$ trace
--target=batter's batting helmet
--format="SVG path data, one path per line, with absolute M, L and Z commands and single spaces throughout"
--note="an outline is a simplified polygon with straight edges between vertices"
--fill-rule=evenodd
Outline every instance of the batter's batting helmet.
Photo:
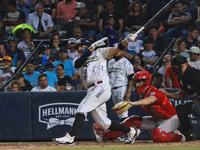
M 136 73 L 135 74 L 133 80 L 134 83 L 135 85 L 138 80 L 139 81 L 143 81 L 143 84 L 141 86 L 137 87 L 136 88 L 136 84 L 135 87 L 135 93 L 138 94 L 142 92 L 145 88 L 151 84 L 151 74 L 149 72 L 145 71 L 140 71 Z
M 82 49 L 82 53 L 84 53 L 88 48 L 91 44 L 90 41 L 84 38 L 81 38 L 76 41 L 75 49 L 79 49 L 77 48 L 82 45 L 86 45 L 86 47 Z
M 172 57 L 171 63 L 172 69 L 175 74 L 180 74 L 182 71 L 182 64 L 187 63 L 189 62 L 187 60 L 184 56 L 178 55 L 174 57 Z

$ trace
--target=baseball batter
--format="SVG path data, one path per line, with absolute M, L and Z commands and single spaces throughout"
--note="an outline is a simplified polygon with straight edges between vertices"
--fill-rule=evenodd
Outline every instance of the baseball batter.
M 125 58 L 123 56 L 124 51 L 121 51 L 112 57 L 114 58 L 108 62 L 108 72 L 110 80 L 111 90 L 112 94 L 112 98 L 114 105 L 120 102 L 125 100 L 125 99 L 129 100 L 130 99 L 131 91 L 132 86 L 131 81 L 134 73 L 132 64 Z M 124 120 L 128 117 L 128 111 L 125 111 L 125 112 L 119 115 L 118 116 L 120 120 L 120 122 Z
M 152 140 L 155 142 L 176 142 L 185 141 L 185 137 L 180 132 L 180 131 L 176 129 L 179 127 L 180 123 L 177 113 L 175 109 L 167 97 L 160 91 L 153 86 L 150 85 L 151 81 L 151 75 L 149 72 L 145 71 L 142 71 L 138 72 L 134 75 L 133 84 L 135 88 L 135 93 L 139 94 L 140 92 L 141 100 L 129 103 L 133 106 L 136 106 L 141 105 L 144 111 L 145 111 L 152 116 L 141 117 L 137 116 L 132 116 L 126 119 L 123 123 L 125 126 L 130 127 L 134 127 L 139 128 L 145 130 L 151 130 L 152 132 Z M 103 136 L 104 140 L 108 139 L 112 139 L 122 135 L 122 133 L 114 131 L 106 131 Z
M 87 94 L 80 104 L 77 110 L 76 118 L 71 129 L 69 133 L 67 133 L 64 137 L 52 139 L 57 144 L 68 144 L 72 145 L 74 142 L 75 135 L 80 128 L 82 124 L 83 124 L 88 113 L 90 112 L 93 117 L 95 122 L 98 126 L 104 130 L 110 129 L 111 130 L 127 133 L 128 137 L 125 142 L 125 144 L 129 144 L 133 143 L 138 134 L 138 130 L 131 127 L 126 127 L 116 122 L 110 120 L 107 116 L 106 106 L 105 102 L 108 101 L 111 95 L 111 88 L 109 82 L 109 77 L 107 71 L 107 57 L 111 57 L 120 51 L 123 51 L 127 46 L 129 41 L 134 41 L 137 35 L 133 34 L 129 34 L 126 38 L 115 47 L 96 48 L 106 44 L 104 41 L 108 38 L 104 38 L 94 43 L 78 58 L 74 60 L 74 65 L 80 77 L 82 78 L 85 88 L 87 88 Z

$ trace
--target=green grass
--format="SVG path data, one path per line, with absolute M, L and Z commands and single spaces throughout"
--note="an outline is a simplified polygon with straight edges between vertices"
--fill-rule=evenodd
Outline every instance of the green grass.
M 43 149 L 41 150 L 200 150 L 200 146 L 139 146 L 125 147 L 121 146 L 123 147 L 88 147 L 72 148 L 65 148 Z

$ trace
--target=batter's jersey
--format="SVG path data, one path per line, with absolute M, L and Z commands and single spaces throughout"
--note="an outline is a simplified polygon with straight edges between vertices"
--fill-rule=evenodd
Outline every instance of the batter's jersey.
M 149 86 L 146 91 L 146 92 L 143 97 L 144 98 L 146 98 L 150 96 L 155 96 L 157 98 L 156 102 L 155 102 L 152 104 L 148 105 L 144 105 L 142 106 L 143 110 L 150 114 L 151 115 L 156 119 L 159 120 L 163 119 L 167 119 L 177 114 L 177 113 L 174 107 L 167 97 L 166 96 L 165 94 L 164 94 L 153 86 Z
M 83 81 L 85 88 L 86 88 L 90 85 L 97 82 L 98 81 L 102 81 L 103 83 L 107 83 L 109 86 L 109 77 L 107 71 L 107 54 L 109 49 L 107 48 L 100 48 L 95 51 L 88 57 L 86 62 L 85 62 L 83 66 L 77 69 L 76 69 L 80 77 Z M 73 63 L 74 66 L 76 60 L 76 58 Z
M 114 59 L 110 60 L 108 63 L 108 73 L 109 75 L 111 88 L 114 88 L 124 86 L 128 84 L 128 78 L 127 78 L 129 75 L 134 73 L 133 69 L 133 65 L 125 58 L 123 56 L 123 58 L 117 61 Z

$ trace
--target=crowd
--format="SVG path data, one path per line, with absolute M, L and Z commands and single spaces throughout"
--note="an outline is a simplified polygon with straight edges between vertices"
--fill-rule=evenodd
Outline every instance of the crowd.
M 62 0 L 1 0 L 0 5 L 0 82 L 1 86 L 6 83 L 29 57 L 37 45 L 34 41 L 40 39 L 41 41 L 45 39 L 50 41 L 43 43 L 28 61 L 25 67 L 4 90 L 5 92 L 32 91 L 60 91 L 85 90 L 89 87 L 83 87 L 83 82 L 73 65 L 73 60 L 79 58 L 90 45 L 96 41 L 105 37 L 109 38 L 105 42 L 107 47 L 115 47 L 115 44 L 121 41 L 130 33 L 134 34 L 139 29 L 163 7 L 171 1 L 169 0 L 139 0 Z M 198 37 L 200 30 L 200 4 L 199 0 L 181 0 L 173 2 L 168 9 L 167 9 L 138 35 L 135 41 L 129 41 L 125 52 L 114 55 L 108 62 L 108 71 L 111 82 L 112 93 L 114 104 L 126 97 L 129 100 L 132 86 L 130 82 L 135 72 L 144 71 L 157 70 L 152 75 L 152 85 L 158 88 L 181 88 L 178 78 L 178 74 L 174 74 L 171 59 L 175 56 L 180 55 L 185 58 L 190 66 L 200 70 L 200 37 Z M 119 60 L 124 61 L 125 70 L 123 70 L 124 80 L 127 84 L 119 83 L 120 86 L 116 87 L 115 81 L 122 77 L 118 75 L 113 74 L 113 69 Z M 174 38 L 176 39 L 171 49 L 165 54 L 160 63 L 156 67 L 154 65 L 165 50 L 170 42 Z M 14 32 L 15 27 L 19 25 L 24 25 L 18 32 Z M 128 117 L 126 112 L 119 117 L 122 121 Z M 117 97 L 119 90 L 123 96 Z M 67 42 L 62 39 L 68 39 Z

